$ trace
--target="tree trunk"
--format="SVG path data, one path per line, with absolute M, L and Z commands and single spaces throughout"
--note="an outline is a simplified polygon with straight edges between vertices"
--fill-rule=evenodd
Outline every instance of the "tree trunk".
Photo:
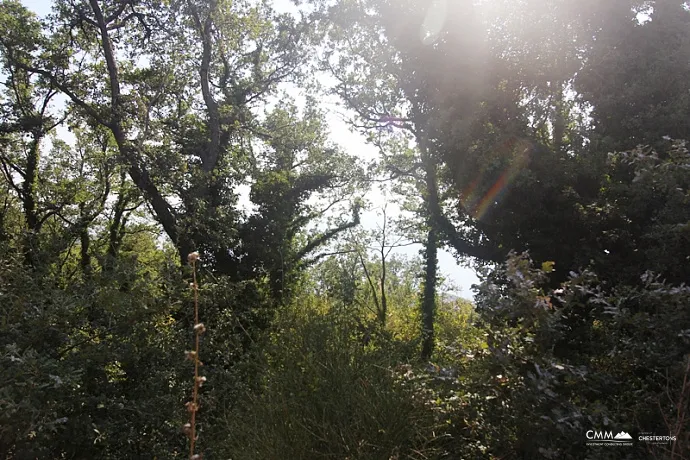
M 564 102 L 563 85 L 561 82 L 557 82 L 554 97 L 552 121 L 553 125 L 553 149 L 559 154 L 563 153 L 563 143 L 565 135 L 566 125 L 567 121 L 564 114 L 565 106 Z
M 22 202 L 24 214 L 27 226 L 27 235 L 25 240 L 24 255 L 26 264 L 33 267 L 35 264 L 35 257 L 38 243 L 37 236 L 40 229 L 40 224 L 37 213 L 36 206 L 35 188 L 38 177 L 38 168 L 40 156 L 40 142 L 42 137 L 42 133 L 34 133 L 30 146 L 26 165 L 24 181 L 22 187 Z
M 431 226 L 427 238 L 425 250 L 425 275 L 421 301 L 422 331 L 422 340 L 421 359 L 427 361 L 430 359 L 434 349 L 434 328 L 436 304 L 435 300 L 437 276 L 437 248 L 438 238 L 436 230 Z
M 421 356 L 422 360 L 429 360 L 434 350 L 434 327 L 436 303 L 435 301 L 437 276 L 438 229 L 441 211 L 437 180 L 437 167 L 429 154 L 424 133 L 418 133 L 417 138 L 425 174 L 425 191 L 424 195 L 426 216 L 428 232 L 424 253 L 425 261 L 425 276 L 421 302 L 422 324 L 422 345 Z
M 128 197 L 127 192 L 121 189 L 118 194 L 118 197 L 114 207 L 113 217 L 108 228 L 108 243 L 103 265 L 103 272 L 110 272 L 114 269 L 122 242 L 127 219 L 125 215 L 126 209 L 128 202 Z M 121 176 L 121 187 L 124 186 L 125 180 L 124 171 Z
M 189 250 L 189 244 L 181 240 L 178 232 L 177 217 L 173 208 L 165 198 L 151 178 L 140 157 L 140 153 L 127 137 L 126 129 L 122 119 L 124 113 L 126 113 L 121 93 L 120 77 L 115 53 L 107 24 L 100 6 L 97 0 L 88 0 L 95 16 L 97 26 L 100 31 L 101 41 L 101 46 L 106 63 L 111 96 L 110 119 L 107 123 L 99 122 L 111 130 L 117 144 L 119 152 L 128 163 L 129 174 L 134 183 L 141 191 L 149 203 L 156 218 L 178 249 L 181 261 L 185 261 Z
M 379 321 L 383 329 L 385 329 L 387 318 L 387 313 L 388 307 L 386 291 L 386 258 L 382 249 L 381 254 L 381 262 L 382 266 L 381 269 L 380 286 L 381 304 L 381 308 L 379 314 Z
M 80 261 L 83 274 L 85 280 L 91 277 L 92 271 L 91 261 L 91 257 L 89 252 L 90 244 L 90 237 L 88 231 L 88 226 L 84 225 L 80 230 Z

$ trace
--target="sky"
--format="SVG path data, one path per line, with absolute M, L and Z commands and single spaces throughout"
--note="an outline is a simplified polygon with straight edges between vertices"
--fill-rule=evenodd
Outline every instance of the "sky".
M 332 140 L 348 152 L 361 156 L 368 160 L 375 158 L 378 154 L 378 150 L 365 142 L 360 134 L 351 132 L 346 122 L 335 112 L 330 112 L 327 116 Z M 471 285 L 479 282 L 474 270 L 459 265 L 450 252 L 440 249 L 438 256 L 441 275 L 458 288 L 450 290 L 455 294 L 465 298 L 472 299 Z M 362 215 L 362 226 L 368 229 L 373 229 L 382 222 L 374 209 Z M 385 203 L 385 199 L 381 191 L 374 189 L 365 197 L 376 207 L 382 207 Z M 394 253 L 412 256 L 418 255 L 422 245 L 412 245 L 394 250 Z M 387 212 L 392 214 L 396 212 L 395 204 L 388 204 Z
M 360 157 L 364 160 L 369 161 L 378 155 L 377 149 L 366 143 L 362 135 L 358 133 L 351 132 L 345 120 L 349 114 L 341 108 L 336 108 L 334 99 L 326 99 L 324 107 L 327 111 L 327 119 L 331 140 L 346 152 Z M 441 249 L 438 255 L 440 275 L 453 287 L 446 292 L 465 298 L 472 299 L 471 285 L 479 282 L 475 270 L 459 265 L 456 260 L 448 251 Z M 375 229 L 380 222 L 376 208 L 382 207 L 385 203 L 382 192 L 374 188 L 365 197 L 372 205 L 372 209 L 362 214 L 362 226 L 366 229 Z M 51 0 L 21 0 L 24 5 L 42 17 L 48 14 L 51 8 Z M 422 245 L 412 245 L 402 248 L 398 248 L 393 251 L 394 254 L 413 256 L 418 255 Z M 294 5 L 288 0 L 275 0 L 274 7 L 277 11 L 294 11 Z M 388 212 L 392 215 L 397 213 L 396 206 L 388 203 Z M 59 135 L 67 135 L 67 130 L 58 131 Z M 294 94 L 299 101 L 299 94 Z

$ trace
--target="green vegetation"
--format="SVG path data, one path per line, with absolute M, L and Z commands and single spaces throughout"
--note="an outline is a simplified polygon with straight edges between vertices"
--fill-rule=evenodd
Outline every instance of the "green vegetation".
M 51 14 L 40 18 L 17 0 L 0 1 L 0 459 L 228 458 L 236 460 L 395 459 L 690 459 L 690 151 L 690 6 L 682 0 L 547 1 L 543 0 L 305 0 L 300 2 L 239 0 L 53 0 Z M 457 298 L 439 268 L 438 255 L 443 248 L 482 275 L 473 301 Z M 327 102 L 340 102 L 351 130 L 378 151 L 372 159 L 333 143 Z M 632 434 L 632 446 L 588 445 L 588 430 Z M 639 438 L 646 434 L 673 438 L 656 444 Z M 402 255 L 401 247 L 420 247 L 419 256 Z

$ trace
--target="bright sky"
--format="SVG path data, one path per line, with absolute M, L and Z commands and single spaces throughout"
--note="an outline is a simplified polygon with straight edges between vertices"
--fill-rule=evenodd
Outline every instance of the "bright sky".
M 375 158 L 378 154 L 377 149 L 366 143 L 360 134 L 352 133 L 342 117 L 335 112 L 329 112 L 327 117 L 331 134 L 331 139 L 348 152 L 369 159 Z M 458 288 L 454 293 L 462 297 L 471 299 L 474 297 L 470 286 L 479 282 L 474 270 L 458 265 L 456 260 L 448 251 L 440 250 L 438 256 L 441 275 Z M 362 225 L 368 229 L 373 229 L 381 222 L 374 209 L 362 215 Z M 385 199 L 380 190 L 372 190 L 366 197 L 376 208 L 385 205 Z M 403 247 L 393 251 L 399 254 L 406 254 L 412 256 L 417 255 L 422 248 L 421 244 Z M 397 212 L 395 204 L 389 203 L 387 211 L 391 215 Z
M 332 140 L 347 152 L 361 157 L 366 160 L 371 160 L 378 155 L 377 149 L 366 143 L 360 134 L 351 132 L 343 117 L 342 109 L 336 110 L 333 98 L 324 105 L 328 112 L 327 118 Z M 441 276 L 457 288 L 449 291 L 465 298 L 473 298 L 471 285 L 479 282 L 474 270 L 459 266 L 453 256 L 445 250 L 441 250 L 438 254 Z M 45 16 L 50 12 L 51 0 L 22 0 L 23 4 L 40 16 Z M 367 229 L 374 229 L 381 219 L 376 217 L 378 212 L 374 209 L 362 214 L 362 225 Z M 372 190 L 365 198 L 372 203 L 374 208 L 383 206 L 385 201 L 380 190 Z M 277 11 L 294 11 L 294 5 L 288 0 L 275 0 L 274 6 Z M 402 248 L 398 248 L 394 252 L 413 256 L 418 254 L 421 249 L 421 245 L 413 245 Z M 388 211 L 391 215 L 396 213 L 396 207 L 392 204 L 388 204 Z

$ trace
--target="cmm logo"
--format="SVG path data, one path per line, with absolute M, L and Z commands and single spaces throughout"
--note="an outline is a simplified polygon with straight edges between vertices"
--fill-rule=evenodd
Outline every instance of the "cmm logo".
M 592 440 L 613 440 L 613 433 L 611 432 L 589 430 L 586 434 L 587 439 Z
M 590 430 L 586 432 L 586 437 L 588 440 L 587 445 L 632 445 L 632 436 L 624 431 L 622 431 L 614 436 L 613 432 L 609 431 L 602 431 Z

